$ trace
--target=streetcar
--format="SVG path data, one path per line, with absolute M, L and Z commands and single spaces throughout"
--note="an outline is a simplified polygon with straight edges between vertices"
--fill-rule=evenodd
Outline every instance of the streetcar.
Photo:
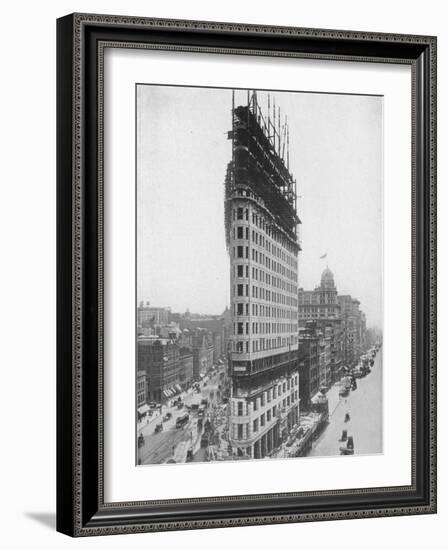
M 181 428 L 186 424 L 188 423 L 189 419 L 189 414 L 187 413 L 182 414 L 184 415 L 179 416 L 176 420 L 176 428 Z

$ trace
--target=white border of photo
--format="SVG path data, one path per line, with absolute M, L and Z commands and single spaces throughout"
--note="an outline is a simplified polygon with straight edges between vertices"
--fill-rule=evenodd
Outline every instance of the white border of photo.
M 104 194 L 105 223 L 104 396 L 104 502 L 151 500 L 411 485 L 411 70 L 409 65 L 402 65 L 278 58 L 237 55 L 222 55 L 107 48 L 105 52 L 105 108 L 104 119 L 105 171 Z M 375 94 L 384 95 L 384 241 L 383 454 L 372 456 L 336 457 L 135 466 L 135 135 L 135 83 L 147 83 L 344 93 Z

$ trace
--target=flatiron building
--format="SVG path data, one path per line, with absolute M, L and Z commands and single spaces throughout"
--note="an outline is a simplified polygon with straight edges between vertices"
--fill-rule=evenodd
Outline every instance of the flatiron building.
M 232 384 L 230 403 L 229 439 L 233 455 L 240 458 L 263 458 L 273 453 L 287 438 L 299 417 L 298 317 L 298 254 L 300 247 L 297 231 L 299 220 L 296 207 L 296 183 L 289 169 L 289 131 L 286 121 L 282 124 L 279 109 L 269 103 L 267 115 L 263 113 L 258 101 L 256 92 L 247 93 L 247 101 L 237 106 L 233 95 L 232 114 L 232 128 L 228 135 L 232 142 L 232 159 L 228 165 L 225 186 L 225 218 L 227 246 L 230 258 L 230 273 L 232 332 L 229 348 L 229 367 Z

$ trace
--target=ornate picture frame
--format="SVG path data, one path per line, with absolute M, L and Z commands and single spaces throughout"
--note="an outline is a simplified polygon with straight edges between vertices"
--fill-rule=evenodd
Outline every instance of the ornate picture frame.
M 71 536 L 83 536 L 343 519 L 436 513 L 436 37 L 314 29 L 84 14 L 73 14 L 57 20 L 57 269 L 58 317 L 57 328 L 57 530 Z M 210 52 L 220 55 L 232 54 L 371 63 L 409 65 L 412 72 L 412 202 L 412 355 L 409 359 L 412 378 L 412 481 L 411 485 L 316 491 L 152 500 L 150 491 L 145 501 L 106 502 L 104 496 L 104 285 L 104 124 L 104 51 L 110 46 L 126 49 L 153 49 L 165 51 Z

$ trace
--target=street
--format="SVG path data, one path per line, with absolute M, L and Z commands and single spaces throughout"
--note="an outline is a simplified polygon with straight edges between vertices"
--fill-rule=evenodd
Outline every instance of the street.
M 176 419 L 187 412 L 187 407 L 194 405 L 199 405 L 203 399 L 207 399 L 210 405 L 216 402 L 219 382 L 219 374 L 222 370 L 220 369 L 210 377 L 206 377 L 206 382 L 201 381 L 201 391 L 198 393 L 191 388 L 180 394 L 184 405 L 181 409 L 171 405 L 172 401 L 169 401 L 170 405 L 162 405 L 162 410 L 160 415 L 155 412 L 146 424 L 143 424 L 138 431 L 138 435 L 143 434 L 145 444 L 140 448 L 138 454 L 141 464 L 148 464 L 163 463 L 174 456 L 176 448 L 180 443 L 190 440 L 192 442 L 195 434 L 198 417 L 198 410 L 190 410 L 188 423 L 181 428 L 176 428 Z M 155 426 L 162 423 L 163 429 L 161 432 L 155 433 Z M 172 417 L 168 420 L 162 421 L 163 417 L 168 413 L 171 413 Z
M 330 418 L 330 423 L 314 443 L 312 448 L 307 456 L 330 456 L 339 455 L 339 448 L 342 444 L 339 440 L 343 430 L 347 430 L 348 437 L 353 435 L 355 455 L 382 453 L 382 354 L 381 349 L 377 354 L 371 373 L 364 378 L 357 380 L 357 390 L 353 391 L 345 398 L 339 398 L 338 393 L 339 385 L 333 386 L 328 393 Z M 345 415 L 348 411 L 351 420 L 345 422 Z
M 357 379 L 357 390 L 351 390 L 347 397 L 339 397 L 339 383 L 334 384 L 327 393 L 329 409 L 329 424 L 314 442 L 307 456 L 334 456 L 340 454 L 340 446 L 345 444 L 339 441 L 343 430 L 347 430 L 347 435 L 354 438 L 354 454 L 370 454 L 382 452 L 382 354 L 379 350 L 370 374 L 363 378 Z M 219 403 L 220 369 L 213 374 L 205 377 L 200 383 L 200 393 L 191 388 L 180 394 L 184 405 L 179 410 L 172 400 L 162 406 L 161 415 L 156 411 L 146 424 L 139 425 L 138 435 L 143 434 L 145 444 L 139 449 L 139 459 L 141 464 L 159 464 L 171 460 L 184 462 L 187 449 L 193 449 L 193 462 L 201 462 L 205 461 L 205 449 L 199 446 L 199 440 L 202 432 L 197 430 L 198 410 L 189 407 L 200 405 L 202 400 L 208 399 L 208 407 L 205 411 L 204 421 L 213 417 L 212 407 Z M 189 420 L 182 428 L 176 428 L 176 419 L 188 411 Z M 162 423 L 164 429 L 155 434 L 155 426 Z M 168 412 L 172 415 L 169 420 L 161 421 Z M 346 413 L 350 414 L 350 420 L 345 422 Z

